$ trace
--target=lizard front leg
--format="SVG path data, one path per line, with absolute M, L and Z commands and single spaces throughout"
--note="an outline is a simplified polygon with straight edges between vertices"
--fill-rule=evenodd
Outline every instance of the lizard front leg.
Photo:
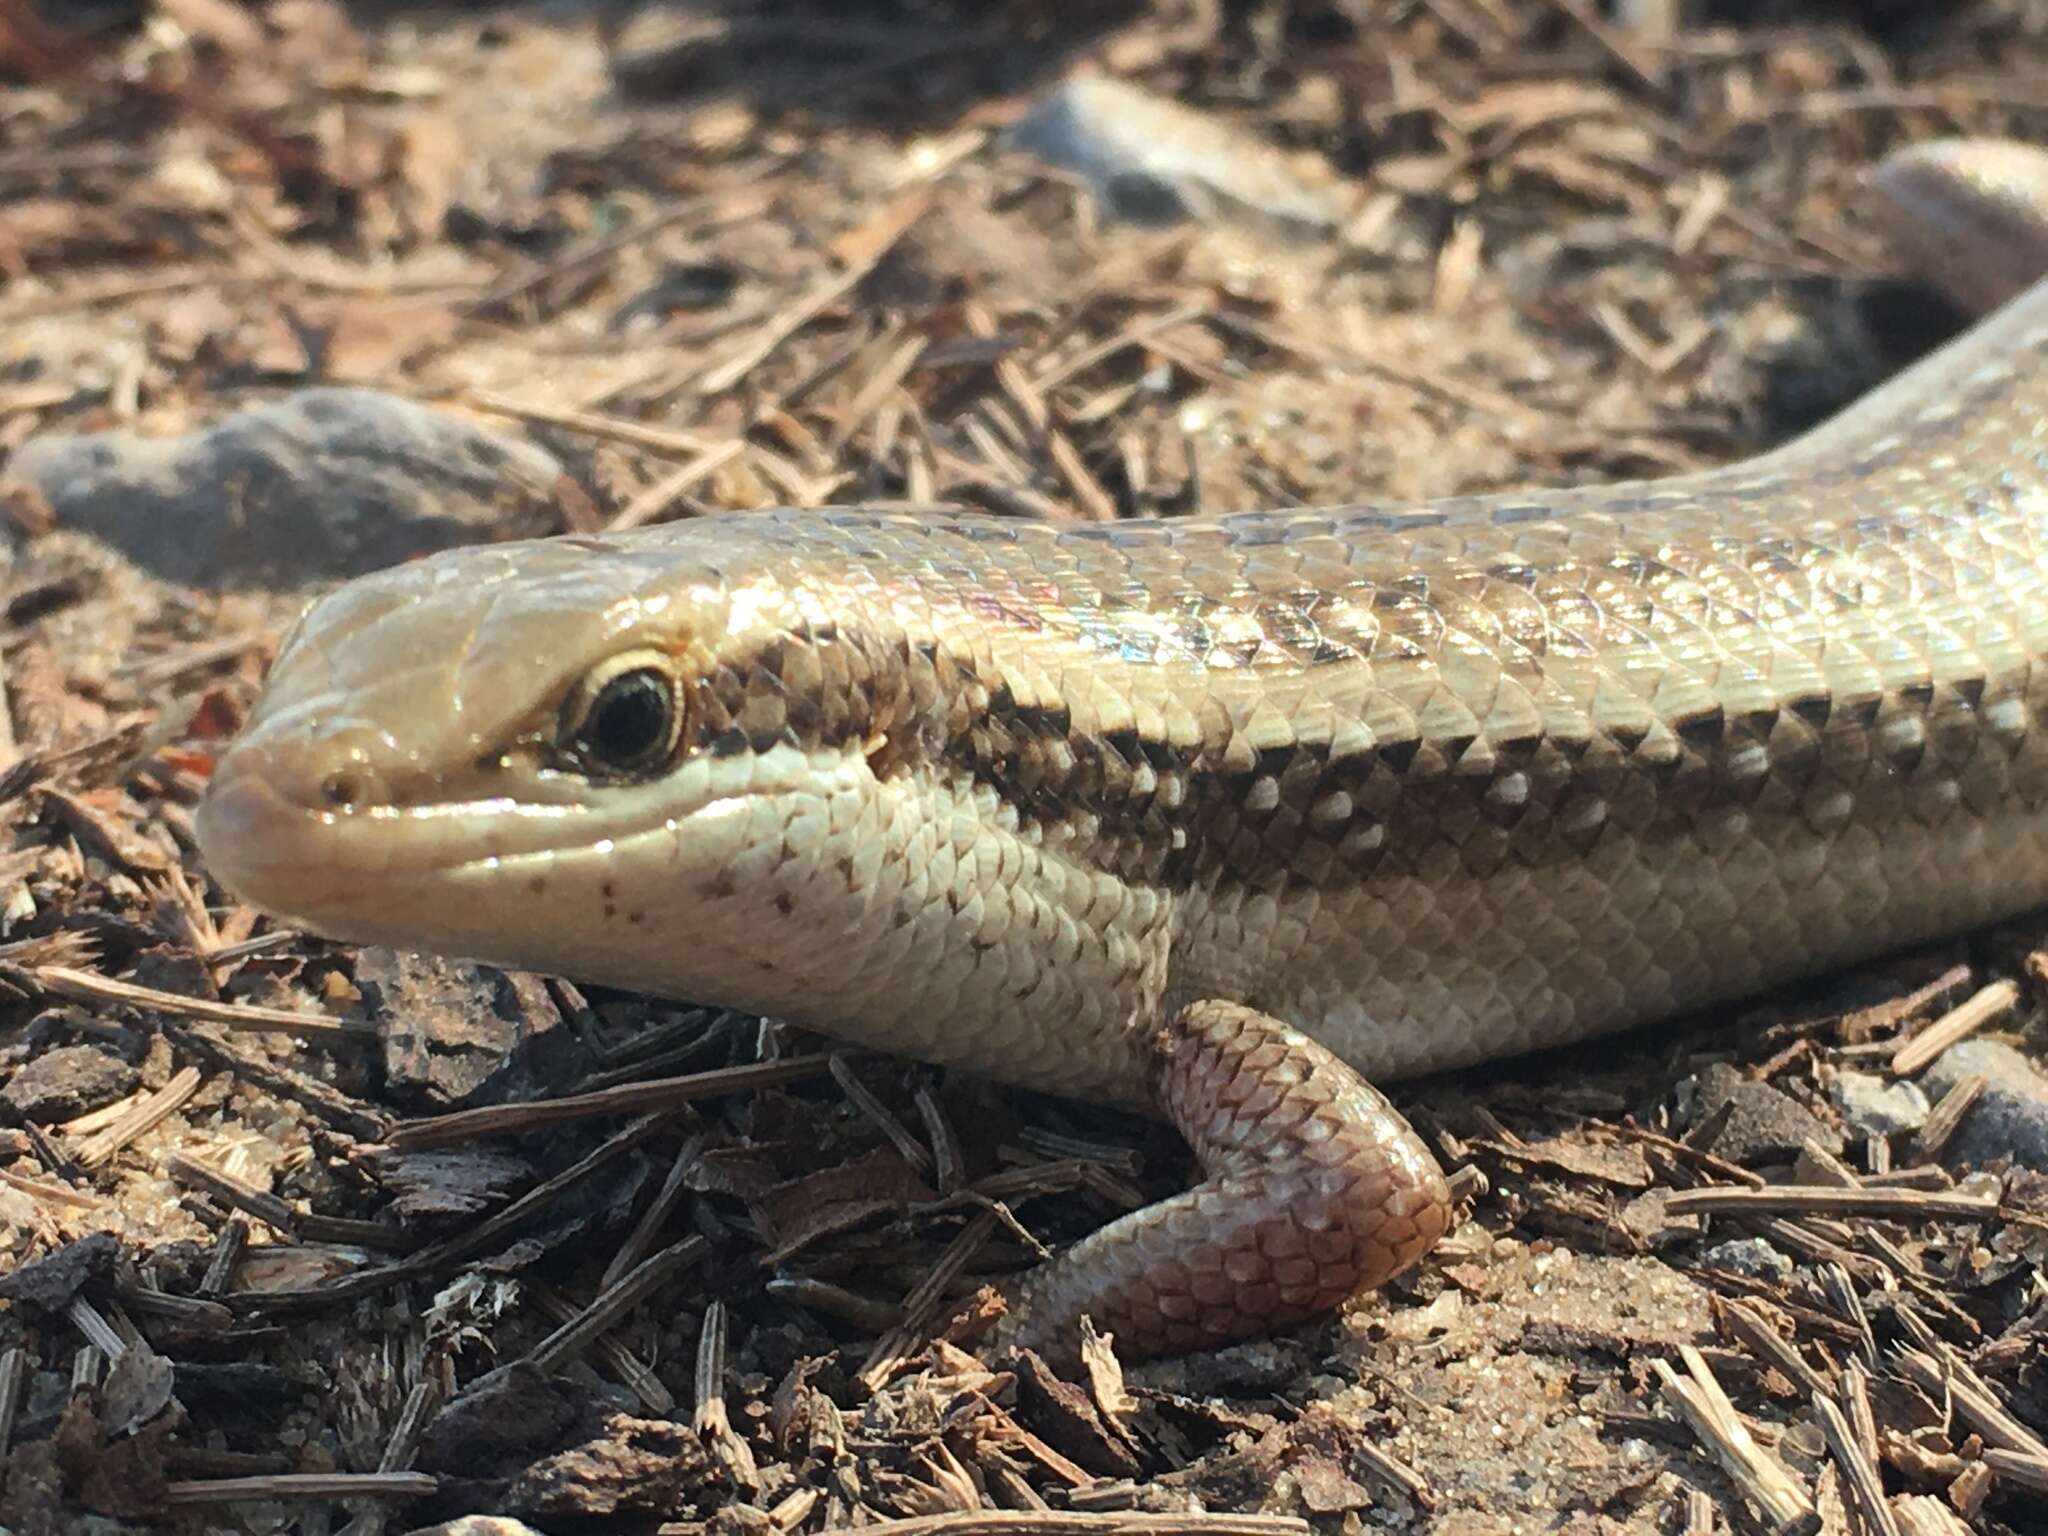
M 1379 1285 L 1421 1259 L 1449 1228 L 1454 1208 L 1443 1172 L 1401 1115 L 1353 1069 L 1308 1036 L 1254 1009 L 1212 1000 L 1184 1007 L 1156 1036 L 1156 1092 L 1159 1105 L 1193 1147 L 1207 1176 L 1201 1184 L 1105 1226 L 1017 1285 L 999 1339 L 1072 1359 L 1080 1316 L 1089 1315 L 1131 1359 L 1218 1346 L 1327 1313 L 1361 1290 Z

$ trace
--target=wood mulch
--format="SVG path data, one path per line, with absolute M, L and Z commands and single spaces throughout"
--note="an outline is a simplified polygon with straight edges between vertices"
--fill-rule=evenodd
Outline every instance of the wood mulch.
M 298 937 L 225 898 L 195 856 L 191 810 L 311 580 L 171 580 L 159 528 L 115 549 L 10 470 L 56 434 L 124 429 L 166 439 L 314 385 L 348 384 L 435 405 L 546 449 L 564 475 L 545 527 L 624 527 L 768 504 L 910 498 L 1067 520 L 1443 494 L 1664 473 L 1746 456 L 1827 415 L 1963 323 L 1894 265 L 1857 193 L 1860 171 L 1897 144 L 1962 131 L 2048 140 L 2048 3 L 1530 0 L 614 5 L 0 0 L 0 650 L 0 1525 L 16 1531 L 402 1531 L 483 1511 L 552 1531 L 1212 1532 L 2020 1532 L 2048 1527 L 2048 1179 L 2008 1159 L 1954 1156 L 1996 1082 L 1967 1075 L 1899 1130 L 1851 1121 L 1847 1093 L 1911 1086 L 1961 1039 L 1999 1038 L 2041 1056 L 2048 925 L 2022 922 L 1679 1026 L 1397 1093 L 1446 1161 L 1483 1173 L 1465 1222 L 1423 1268 L 1325 1327 L 1128 1372 L 1096 1350 L 1077 1381 L 975 1349 L 1003 1274 L 1188 1177 L 1187 1152 L 1160 1127 L 841 1048 L 782 1023 Z M 1174 98 L 1245 143 L 1244 164 L 1319 214 L 1307 230 L 1219 205 L 1149 227 L 1111 218 L 1085 183 L 1010 144 L 1027 108 L 1078 69 Z

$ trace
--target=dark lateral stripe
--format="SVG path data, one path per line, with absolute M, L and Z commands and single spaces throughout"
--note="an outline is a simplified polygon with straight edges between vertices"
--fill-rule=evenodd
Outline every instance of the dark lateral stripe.
M 1579 860 L 1599 836 L 1691 837 L 1703 819 L 1758 805 L 1757 749 L 1768 752 L 1775 815 L 1798 818 L 1810 789 L 1899 794 L 1899 781 L 1956 772 L 1955 759 L 1877 738 L 1879 719 L 1915 715 L 1943 728 L 1984 727 L 1975 703 L 1988 691 L 1982 678 L 1938 689 L 1921 680 L 1848 701 L 1814 693 L 1732 716 L 1716 705 L 1663 722 L 1682 750 L 1640 751 L 1654 732 L 1639 724 L 1576 740 L 1528 734 L 1486 743 L 1480 772 L 1469 769 L 1472 735 L 1385 740 L 1372 749 L 1333 757 L 1328 740 L 1306 738 L 1265 747 L 1247 761 L 1218 738 L 1189 749 L 1131 726 L 1100 735 L 1077 731 L 1069 707 L 1025 705 L 935 644 L 881 642 L 845 626 L 825 636 L 787 637 L 721 662 L 698 686 L 695 739 L 700 749 L 728 755 L 788 742 L 805 748 L 860 743 L 878 774 L 955 774 L 995 792 L 1028 827 L 1087 821 L 1096 846 L 1075 851 L 1126 877 L 1173 888 L 1221 882 L 1260 888 L 1363 880 L 1382 870 L 1420 872 L 1451 850 L 1475 876 L 1509 864 L 1540 866 Z M 1879 762 L 1898 782 L 1864 790 L 1858 768 Z M 1982 750 L 2011 754 L 2013 743 L 1989 740 Z

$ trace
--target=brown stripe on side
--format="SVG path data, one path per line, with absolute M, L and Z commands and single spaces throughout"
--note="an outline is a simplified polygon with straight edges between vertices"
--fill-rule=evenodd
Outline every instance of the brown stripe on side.
M 1008 687 L 932 641 L 880 636 L 860 625 L 776 637 L 746 652 L 722 657 L 697 684 L 696 747 L 725 755 L 786 742 L 806 749 L 864 743 L 877 774 L 960 774 L 996 792 L 1026 826 L 1066 825 L 1086 833 L 1089 859 L 1129 880 L 1171 889 L 1231 886 L 1274 892 L 1299 883 L 1326 890 L 1389 873 L 1423 873 L 1452 858 L 1470 875 L 1578 862 L 1610 830 L 1641 840 L 1694 839 L 1707 846 L 1801 824 L 1823 839 L 1847 820 L 1878 827 L 1891 818 L 1970 814 L 2013 792 L 2038 805 L 2048 793 L 2029 710 L 2020 729 L 1993 728 L 1985 704 L 2015 695 L 2024 679 L 1919 680 L 1856 699 L 1808 691 L 1772 707 L 1732 713 L 1719 704 L 1569 736 L 1533 731 L 1498 737 L 1458 730 L 1384 739 L 1324 706 L 1291 738 L 1254 747 L 1226 708 L 1195 712 L 1198 734 L 1177 739 L 1129 725 L 1107 733 L 1076 728 L 1074 707 L 1018 704 Z

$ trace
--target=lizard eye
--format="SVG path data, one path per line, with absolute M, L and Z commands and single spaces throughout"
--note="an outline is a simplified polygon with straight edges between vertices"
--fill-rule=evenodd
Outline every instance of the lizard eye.
M 577 760 L 612 775 L 644 774 L 661 766 L 670 757 L 681 735 L 683 711 L 680 686 L 670 658 L 658 652 L 643 649 L 613 657 L 592 670 L 574 689 L 564 714 L 560 740 Z

